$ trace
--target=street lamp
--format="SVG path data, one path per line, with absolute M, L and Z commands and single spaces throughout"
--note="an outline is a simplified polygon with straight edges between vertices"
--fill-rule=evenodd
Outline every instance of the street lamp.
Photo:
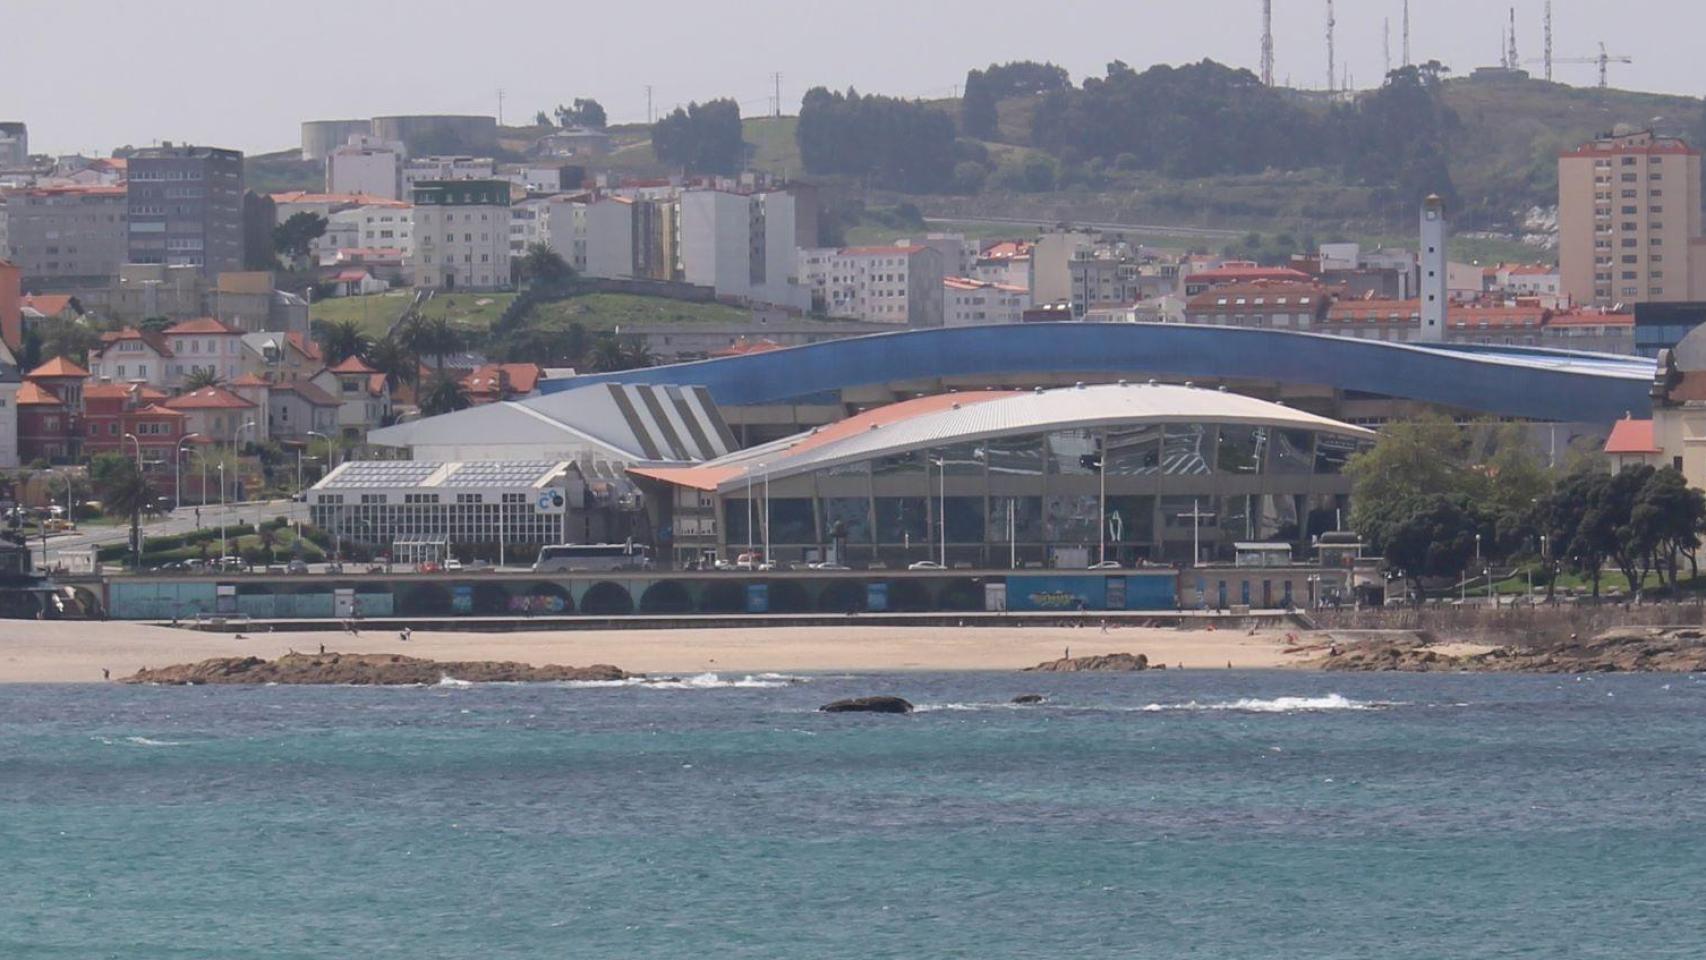
M 939 563 L 946 570 L 946 544 L 945 485 L 946 472 L 945 467 L 945 457 L 935 457 L 928 460 L 937 466 L 939 475 L 939 492 L 938 521 L 940 525 L 940 552 Z
M 337 452 L 332 438 L 325 434 L 314 431 L 307 431 L 305 435 L 312 437 L 319 437 L 327 443 L 328 449 L 328 470 L 333 469 L 337 466 Z
M 1099 478 L 1099 516 L 1098 521 L 1099 553 L 1098 562 L 1103 563 L 1107 562 L 1106 549 L 1107 524 L 1106 505 L 1106 465 L 1108 450 L 1107 433 L 1103 432 L 1097 454 L 1097 462 Z
M 187 441 L 204 437 L 198 433 L 190 433 L 181 438 L 176 445 L 174 457 L 174 498 L 175 502 L 174 510 L 181 509 L 182 504 L 181 491 L 181 462 L 183 455 L 183 446 Z M 205 480 L 205 459 L 203 465 L 203 474 Z M 203 489 L 203 499 L 205 502 L 205 483 Z
M 142 467 L 142 451 L 139 438 L 134 434 L 129 432 L 125 432 L 122 437 L 132 442 L 135 446 L 137 467 L 140 473 Z
M 217 465 L 220 483 L 220 561 L 222 562 L 227 555 L 226 532 L 226 516 L 225 512 L 226 506 L 226 465 L 222 462 Z

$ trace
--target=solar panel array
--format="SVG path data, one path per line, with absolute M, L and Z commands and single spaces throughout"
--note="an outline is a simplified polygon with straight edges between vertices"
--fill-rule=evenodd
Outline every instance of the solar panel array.
M 531 485 L 559 465 L 556 461 L 505 461 L 501 462 L 481 462 L 460 464 L 437 486 L 458 488 L 511 487 Z
M 369 489 L 393 488 L 419 485 L 439 469 L 440 464 L 414 461 L 358 461 L 346 464 L 341 473 L 325 486 L 330 489 L 364 488 Z

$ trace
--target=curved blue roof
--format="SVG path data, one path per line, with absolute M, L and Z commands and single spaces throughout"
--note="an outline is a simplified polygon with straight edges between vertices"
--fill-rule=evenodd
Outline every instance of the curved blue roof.
M 873 335 L 741 356 L 541 382 L 541 390 L 552 392 L 603 382 L 703 385 L 722 406 L 799 402 L 846 388 L 945 377 L 1023 378 L 1027 374 L 1077 374 L 1089 377 L 1266 379 L 1284 384 L 1319 386 L 1451 406 L 1490 415 L 1567 422 L 1607 422 L 1649 412 L 1654 363 L 1646 358 L 1528 348 L 1443 344 L 1406 344 L 1295 332 L 1180 324 L 1071 322 L 927 329 Z

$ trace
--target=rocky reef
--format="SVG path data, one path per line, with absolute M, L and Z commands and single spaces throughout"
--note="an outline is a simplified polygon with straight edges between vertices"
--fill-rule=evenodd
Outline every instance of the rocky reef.
M 1514 644 L 1463 652 L 1448 644 L 1439 644 L 1429 635 L 1415 633 L 1329 644 L 1326 653 L 1304 665 L 1330 671 L 1487 672 L 1578 673 L 1613 672 L 1706 672 L 1706 628 L 1692 627 L 1630 627 L 1611 629 L 1589 638 Z
M 903 714 L 910 713 L 915 709 L 913 704 L 902 698 L 890 696 L 872 696 L 834 701 L 819 708 L 820 712 L 835 713 L 859 712 L 872 713 Z
M 435 684 L 447 678 L 468 682 L 512 682 L 609 681 L 629 679 L 634 676 L 610 664 L 581 667 L 549 665 L 538 667 L 511 661 L 437 661 L 392 654 L 292 653 L 271 661 L 256 657 L 230 657 L 140 671 L 124 679 L 124 683 L 174 685 L 208 684 L 393 685 Z
M 1112 654 L 1072 658 L 1063 658 L 1027 668 L 1025 672 L 1136 672 L 1150 669 L 1148 658 L 1143 654 L 1116 653 Z

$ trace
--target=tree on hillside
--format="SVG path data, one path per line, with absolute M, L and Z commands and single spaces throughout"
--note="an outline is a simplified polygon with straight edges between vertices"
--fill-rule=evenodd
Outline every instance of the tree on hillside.
M 400 343 L 422 361 L 431 357 L 436 369 L 442 372 L 446 357 L 465 348 L 469 341 L 468 332 L 444 316 L 436 316 L 428 318 L 413 317 L 398 327 L 396 334 Z
M 613 334 L 606 333 L 599 336 L 592 345 L 588 358 L 591 368 L 599 372 L 612 372 L 647 367 L 654 364 L 655 360 L 640 338 L 621 338 Z
M 596 100 L 588 98 L 575 98 L 569 108 L 559 104 L 554 110 L 559 126 L 566 128 L 576 126 L 603 130 L 607 125 L 607 118 L 605 110 Z
M 419 398 L 419 405 L 423 416 L 435 416 L 468 408 L 472 403 L 467 389 L 459 380 L 440 371 L 431 380 L 422 391 Z
M 1373 446 L 1351 458 L 1343 471 L 1352 483 L 1351 528 L 1366 534 L 1387 520 L 1387 514 L 1410 501 L 1429 496 L 1463 496 L 1469 493 L 1470 480 L 1462 464 L 1466 453 L 1465 438 L 1449 418 L 1435 415 L 1388 423 Z
M 351 356 L 365 356 L 372 346 L 372 341 L 356 321 L 350 320 L 333 321 L 315 321 L 313 325 L 313 337 L 323 352 L 327 366 L 335 366 Z
M 537 242 L 527 246 L 524 256 L 517 261 L 520 278 L 532 284 L 549 287 L 562 284 L 574 279 L 575 271 L 561 255 L 546 243 Z
M 678 108 L 655 123 L 652 129 L 653 152 L 661 162 L 696 173 L 733 174 L 739 172 L 746 159 L 746 145 L 743 140 L 738 102 L 726 98 L 703 103 L 691 102 L 687 108 Z
M 278 255 L 287 259 L 296 260 L 307 256 L 313 241 L 324 235 L 327 228 L 327 219 L 309 211 L 303 211 L 292 215 L 273 229 L 273 246 Z
M 82 365 L 87 365 L 89 353 L 100 346 L 100 331 L 83 319 L 58 317 L 46 324 L 39 352 L 39 360 L 62 357 Z
M 851 89 L 844 94 L 820 87 L 807 91 L 795 135 L 807 173 L 839 174 L 866 177 L 874 184 L 909 193 L 941 192 L 953 188 L 955 164 L 960 161 L 953 118 L 941 109 L 912 101 L 878 96 L 862 96 Z
M 1038 63 L 1030 61 L 1016 61 L 1004 64 L 992 64 L 986 69 L 968 71 L 962 102 L 962 128 L 967 135 L 984 139 L 993 139 L 997 134 L 997 106 L 1001 100 L 1014 97 L 1040 95 L 1072 88 L 1067 70 L 1050 63 Z
M 538 127 L 547 127 L 552 126 L 552 121 L 549 115 L 545 111 L 541 110 L 536 112 L 534 119 L 534 125 Z

